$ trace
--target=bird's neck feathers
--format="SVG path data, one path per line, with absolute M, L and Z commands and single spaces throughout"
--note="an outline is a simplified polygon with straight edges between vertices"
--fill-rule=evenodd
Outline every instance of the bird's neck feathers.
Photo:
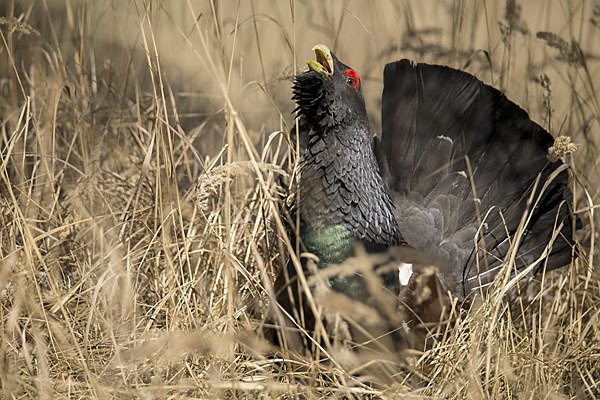
M 300 190 L 300 210 L 303 223 L 303 239 L 309 250 L 327 258 L 326 263 L 338 263 L 350 256 L 356 242 L 360 241 L 368 248 L 379 247 L 384 248 L 398 244 L 400 240 L 397 223 L 393 215 L 393 205 L 388 191 L 380 175 L 379 170 L 371 145 L 371 138 L 368 123 L 359 118 L 342 126 L 331 126 L 320 132 L 309 131 L 309 142 L 301 161 Z

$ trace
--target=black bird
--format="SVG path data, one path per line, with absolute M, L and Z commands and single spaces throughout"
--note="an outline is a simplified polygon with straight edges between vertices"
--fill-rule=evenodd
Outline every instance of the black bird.
M 380 141 L 370 133 L 359 73 L 342 63 L 324 44 L 314 48 L 316 61 L 308 61 L 309 71 L 296 76 L 292 93 L 300 128 L 298 134 L 301 150 L 299 190 L 300 236 L 306 249 L 318 257 L 318 268 L 342 262 L 353 254 L 359 242 L 368 252 L 381 252 L 396 246 L 410 248 L 426 256 L 436 267 L 442 292 L 463 299 L 492 282 L 513 242 L 520 239 L 515 264 L 519 270 L 539 260 L 532 273 L 568 265 L 572 257 L 573 222 L 569 208 L 572 195 L 568 187 L 568 171 L 563 161 L 549 162 L 548 149 L 554 141 L 552 136 L 529 118 L 528 114 L 496 90 L 467 73 L 444 66 L 419 64 L 404 60 L 385 65 L 382 103 L 382 132 Z M 365 284 L 360 276 L 330 279 L 331 288 L 354 299 L 364 299 Z M 281 290 L 280 303 L 290 308 L 289 291 Z M 514 236 L 526 211 L 527 217 L 521 238 Z M 406 280 L 415 280 L 408 265 L 404 264 Z

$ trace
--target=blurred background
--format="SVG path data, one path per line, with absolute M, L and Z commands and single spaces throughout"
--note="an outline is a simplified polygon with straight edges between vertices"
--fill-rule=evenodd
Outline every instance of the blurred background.
M 108 69 L 115 73 L 120 89 L 129 95 L 136 84 L 149 91 L 154 78 L 173 90 L 182 126 L 189 129 L 209 117 L 214 117 L 225 103 L 224 94 L 252 130 L 275 130 L 291 123 L 290 81 L 295 72 L 306 70 L 304 61 L 315 58 L 310 48 L 317 43 L 325 43 L 344 61 L 360 73 L 374 131 L 379 128 L 378 106 L 382 87 L 382 70 L 386 63 L 403 58 L 466 69 L 481 79 L 501 89 L 555 135 L 566 133 L 573 136 L 582 129 L 580 118 L 586 121 L 594 114 L 593 83 L 598 77 L 598 10 L 595 2 L 509 1 L 383 1 L 370 4 L 359 1 L 312 2 L 228 1 L 51 1 L 3 1 L 1 7 L 5 14 L 6 40 L 22 68 L 33 65 L 59 49 L 62 74 L 72 73 L 78 68 L 89 73 L 100 74 Z M 543 100 L 547 90 L 539 77 L 547 78 L 552 103 L 550 108 Z M 14 75 L 9 62 L 3 64 L 3 77 Z M 29 33 L 19 29 L 16 20 L 33 29 Z M 578 54 L 584 55 L 585 65 L 579 65 Z M 10 26 L 10 18 L 16 18 L 15 26 Z M 591 122 L 588 131 L 597 125 Z

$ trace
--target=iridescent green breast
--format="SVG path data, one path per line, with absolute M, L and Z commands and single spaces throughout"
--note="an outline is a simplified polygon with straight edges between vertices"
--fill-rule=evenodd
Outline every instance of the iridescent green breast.
M 332 264 L 339 264 L 343 262 L 348 258 L 353 256 L 357 245 L 363 242 L 359 238 L 346 227 L 342 225 L 328 226 L 318 225 L 303 225 L 301 231 L 302 240 L 307 249 L 319 258 L 317 266 L 320 270 Z M 363 279 L 355 275 L 344 277 L 334 277 L 329 279 L 332 289 L 338 292 L 343 293 L 352 298 L 357 299 L 364 297 L 366 289 Z

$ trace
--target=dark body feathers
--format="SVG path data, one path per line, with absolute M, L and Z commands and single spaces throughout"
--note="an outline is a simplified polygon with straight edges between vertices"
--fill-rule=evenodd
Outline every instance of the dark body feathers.
M 370 251 L 382 251 L 401 243 L 401 237 L 392 211 L 393 207 L 390 195 L 379 172 L 376 158 L 371 150 L 372 140 L 362 96 L 354 103 L 346 101 L 335 82 L 314 71 L 297 76 L 293 98 L 298 106 L 296 110 L 300 118 L 300 143 L 307 143 L 300 162 L 300 202 L 299 209 L 301 220 L 300 233 L 305 246 L 311 252 L 319 256 L 319 267 L 341 262 L 353 254 L 356 243 L 360 242 Z M 331 279 L 333 288 L 355 298 L 363 296 L 360 280 L 355 277 Z M 346 67 L 335 58 L 338 70 Z
M 517 269 L 529 265 L 542 255 L 557 226 L 563 225 L 547 258 L 541 259 L 533 272 L 563 266 L 571 260 L 573 228 L 569 207 L 568 171 L 562 162 L 548 162 L 547 151 L 553 142 L 552 136 L 530 119 L 527 114 L 498 91 L 466 73 L 446 67 L 412 63 L 406 60 L 388 64 L 385 69 L 382 103 L 382 141 L 372 139 L 359 81 L 344 80 L 344 75 L 358 76 L 331 53 L 334 66 L 332 74 L 312 70 L 297 76 L 293 90 L 300 129 L 298 133 L 301 151 L 299 191 L 300 235 L 306 249 L 319 257 L 318 268 L 342 262 L 353 254 L 358 242 L 371 252 L 378 252 L 396 246 L 413 248 L 435 264 L 443 292 L 462 299 L 493 280 L 510 248 L 524 213 L 528 215 L 516 260 Z M 330 279 L 332 288 L 356 299 L 366 299 L 365 286 L 359 276 Z M 278 300 L 286 309 L 301 302 L 298 290 L 292 291 L 293 302 L 281 276 L 277 284 L 280 295 Z M 398 272 L 391 274 L 390 290 L 398 290 Z M 289 276 L 296 274 L 294 268 L 288 267 Z M 385 276 L 384 283 L 390 282 L 390 276 Z

